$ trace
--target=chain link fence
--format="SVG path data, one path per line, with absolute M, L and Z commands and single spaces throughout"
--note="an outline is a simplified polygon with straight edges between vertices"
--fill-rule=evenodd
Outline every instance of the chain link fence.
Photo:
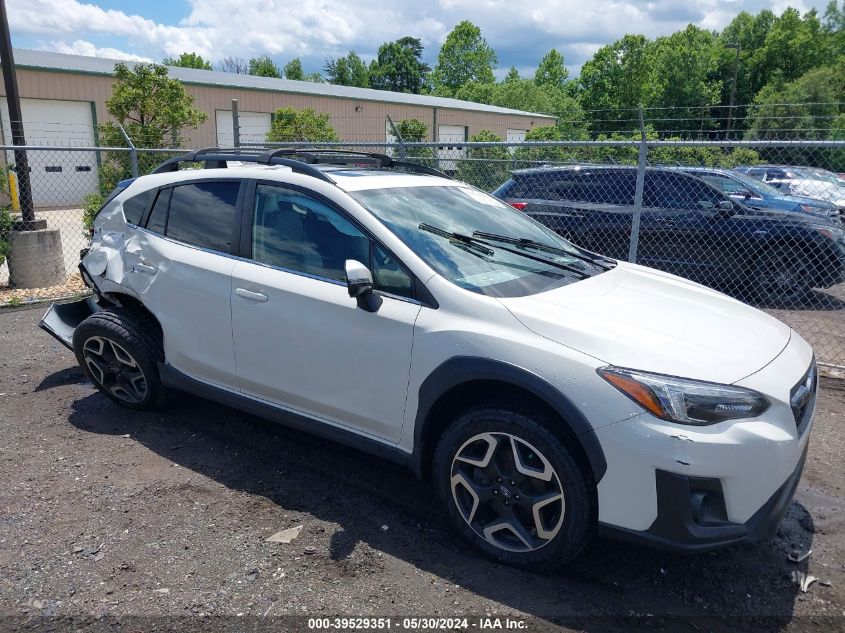
M 409 142 L 396 135 L 386 141 L 320 142 L 319 147 L 383 153 L 439 169 L 460 180 L 492 193 L 579 245 L 602 254 L 680 275 L 759 307 L 793 327 L 813 344 L 820 362 L 834 369 L 845 369 L 845 178 L 845 141 L 757 140 L 660 140 L 642 132 L 641 138 L 566 141 L 478 142 L 465 141 Z M 74 147 L 27 146 L 36 227 L 50 235 L 0 267 L 0 305 L 70 295 L 85 291 L 76 271 L 80 250 L 88 245 L 90 215 L 118 178 L 148 173 L 161 161 L 188 150 L 90 146 Z M 45 258 L 55 262 L 56 274 L 38 287 L 10 287 L 21 271 L 42 266 Z M 14 156 L 15 146 L 2 146 L 10 174 L 6 197 L 14 204 L 17 198 Z M 253 137 L 241 136 L 240 146 L 271 146 Z M 283 146 L 313 147 L 314 143 L 292 142 Z

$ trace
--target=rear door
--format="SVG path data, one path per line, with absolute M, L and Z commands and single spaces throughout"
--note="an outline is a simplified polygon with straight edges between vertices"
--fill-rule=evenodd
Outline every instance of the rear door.
M 530 175 L 533 183 L 525 192 L 525 198 L 529 203 L 526 213 L 583 248 L 617 259 L 627 259 L 634 198 L 635 174 L 632 170 L 604 169 L 565 169 Z
M 237 208 L 241 197 L 242 183 L 238 178 L 194 181 L 160 189 L 152 206 L 141 220 L 142 225 L 128 242 L 125 250 L 126 280 L 137 293 L 144 305 L 157 317 L 163 329 L 165 355 L 168 363 L 183 373 L 206 382 L 230 387 L 234 381 L 234 358 L 231 316 L 231 274 L 235 264 L 232 254 L 239 235 Z

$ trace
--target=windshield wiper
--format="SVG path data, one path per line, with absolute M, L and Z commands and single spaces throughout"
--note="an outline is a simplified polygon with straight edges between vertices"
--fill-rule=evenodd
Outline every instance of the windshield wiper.
M 592 257 L 582 252 L 582 249 L 573 245 L 577 252 L 572 252 L 565 249 L 544 244 L 535 240 L 528 238 L 518 238 L 497 234 L 478 231 L 474 231 L 473 236 L 481 238 L 515 245 L 522 248 L 528 248 L 541 251 L 570 257 L 593 264 L 605 270 L 611 270 L 613 266 L 608 259 L 604 258 Z
M 476 250 L 482 254 L 488 256 L 492 256 L 495 252 L 486 246 L 486 243 L 476 239 L 471 236 L 445 230 L 426 223 L 421 223 L 418 228 L 447 239 L 451 242 L 469 252 L 471 252 L 470 248 Z
M 457 246 L 464 247 L 469 246 L 479 249 L 484 249 L 488 255 L 493 255 L 494 251 L 488 248 L 493 245 L 478 237 L 478 231 L 471 236 L 454 232 L 450 232 L 440 228 L 424 223 L 419 225 L 420 229 L 448 239 Z M 584 278 L 591 276 L 587 271 L 547 258 L 528 253 L 523 250 L 514 249 L 499 245 L 495 247 L 509 253 L 518 255 L 531 260 L 576 274 Z

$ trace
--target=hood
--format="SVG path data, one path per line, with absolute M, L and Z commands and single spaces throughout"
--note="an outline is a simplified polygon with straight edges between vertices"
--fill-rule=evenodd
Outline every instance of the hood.
M 725 295 L 681 278 L 643 267 L 620 262 L 614 269 L 563 287 L 530 296 L 498 299 L 530 330 L 539 335 L 617 366 L 727 384 L 733 383 L 759 370 L 773 360 L 786 347 L 791 335 L 790 328 L 772 317 Z
M 783 200 L 827 210 L 836 210 L 836 205 L 828 201 L 821 200 L 805 196 L 798 195 L 794 196 L 782 196 L 784 195 L 778 197 Z
M 776 222 L 795 226 L 820 225 L 840 226 L 840 213 L 834 205 L 818 208 L 810 212 L 797 212 L 793 210 L 781 209 L 771 206 L 753 207 L 742 203 L 743 212 L 733 217 L 739 220 L 743 219 L 750 220 L 757 218 L 765 218 L 765 222 Z

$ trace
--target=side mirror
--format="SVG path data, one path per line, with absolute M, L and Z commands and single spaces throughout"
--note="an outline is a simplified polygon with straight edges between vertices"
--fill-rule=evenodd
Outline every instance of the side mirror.
M 350 260 L 345 261 L 345 270 L 347 285 L 349 296 L 357 300 L 358 307 L 370 312 L 376 312 L 383 301 L 381 297 L 373 292 L 374 286 L 372 274 L 368 267 L 356 260 Z
M 364 296 L 373 292 L 374 285 L 371 272 L 365 265 L 356 260 L 346 260 L 345 265 L 345 272 L 349 296 L 353 298 L 359 298 Z
M 731 201 L 727 200 L 723 200 L 716 204 L 716 210 L 719 215 L 729 217 L 735 215 L 735 209 L 734 205 Z

